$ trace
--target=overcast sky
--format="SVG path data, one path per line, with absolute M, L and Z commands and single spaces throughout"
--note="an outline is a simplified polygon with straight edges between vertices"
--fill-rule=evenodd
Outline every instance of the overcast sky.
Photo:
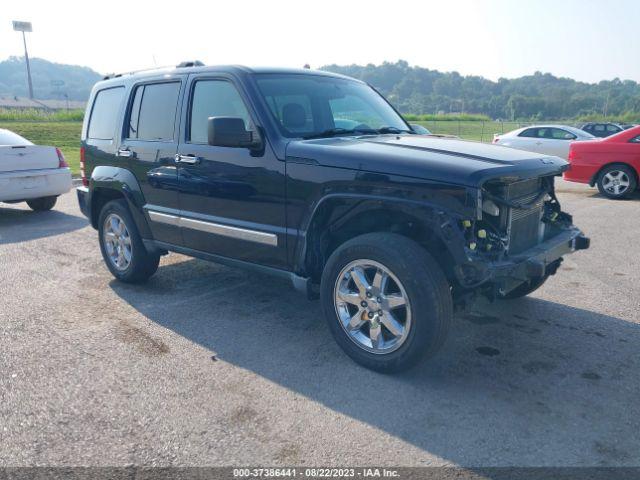
M 208 64 L 230 63 L 300 67 L 306 63 L 319 67 L 326 64 L 378 63 L 403 59 L 411 64 L 439 70 L 479 75 L 492 79 L 530 74 L 538 70 L 590 82 L 617 77 L 640 81 L 640 0 L 532 0 L 525 2 L 514 0 L 438 0 L 370 1 L 348 0 L 295 1 L 265 0 L 183 1 L 177 2 L 119 0 L 72 2 L 65 0 L 3 0 L 0 28 L 0 59 L 23 54 L 22 37 L 12 30 L 11 20 L 31 20 L 34 30 L 27 38 L 30 55 L 61 63 L 86 65 L 102 73 L 119 72 L 159 65 L 171 65 L 186 59 L 198 59 Z

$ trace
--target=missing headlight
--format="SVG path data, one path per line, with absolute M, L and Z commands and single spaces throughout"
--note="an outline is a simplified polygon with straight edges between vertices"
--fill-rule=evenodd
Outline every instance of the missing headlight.
M 496 203 L 491 200 L 487 199 L 485 199 L 482 204 L 482 211 L 492 216 L 496 217 L 500 215 L 500 209 Z

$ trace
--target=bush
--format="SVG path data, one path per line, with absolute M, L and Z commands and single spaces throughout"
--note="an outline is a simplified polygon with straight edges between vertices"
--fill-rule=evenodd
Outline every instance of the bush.
M 0 121 L 5 122 L 83 122 L 84 110 L 55 110 L 33 109 L 0 109 Z
M 406 120 L 411 121 L 491 121 L 489 116 L 481 114 L 471 114 L 464 113 L 460 114 L 422 114 L 418 115 L 414 114 L 407 114 L 403 115 Z

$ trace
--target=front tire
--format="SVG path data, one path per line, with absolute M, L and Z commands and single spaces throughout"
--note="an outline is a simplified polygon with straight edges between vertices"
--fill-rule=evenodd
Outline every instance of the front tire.
M 396 234 L 382 233 L 372 233 L 357 237 L 341 245 L 330 257 L 323 272 L 321 283 L 321 298 L 324 314 L 336 342 L 354 361 L 372 370 L 388 373 L 409 369 L 423 359 L 436 353 L 443 344 L 452 320 L 452 301 L 450 287 L 444 274 L 437 263 L 426 250 L 411 240 Z
M 631 168 L 625 165 L 611 165 L 602 170 L 598 177 L 597 184 L 600 193 L 610 199 L 620 199 L 628 197 L 636 190 L 637 184 L 635 173 Z
M 34 211 L 47 211 L 52 209 L 55 205 L 57 201 L 57 196 L 47 196 L 49 197 L 44 197 L 32 199 L 26 201 L 27 205 Z
M 160 255 L 150 253 L 146 250 L 133 219 L 124 200 L 114 200 L 107 203 L 100 213 L 98 226 L 100 247 L 103 258 L 107 266 L 115 278 L 126 283 L 140 283 L 145 281 L 157 271 Z

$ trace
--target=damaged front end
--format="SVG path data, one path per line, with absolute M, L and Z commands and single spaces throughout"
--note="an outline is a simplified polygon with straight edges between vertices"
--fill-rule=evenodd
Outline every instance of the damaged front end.
M 461 228 L 465 241 L 467 262 L 459 266 L 458 275 L 463 290 L 479 290 L 490 298 L 502 297 L 527 282 L 532 284 L 556 273 L 564 255 L 574 251 L 589 248 L 589 240 L 573 223 L 572 216 L 562 211 L 554 189 L 554 174 L 528 179 L 499 178 L 487 181 L 477 190 L 476 213 L 475 218 L 462 220 Z

